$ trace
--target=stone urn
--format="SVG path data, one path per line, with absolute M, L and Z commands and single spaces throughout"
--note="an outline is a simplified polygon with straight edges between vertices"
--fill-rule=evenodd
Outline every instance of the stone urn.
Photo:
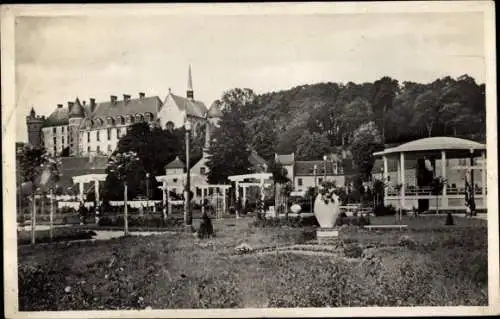
M 335 222 L 340 213 L 340 202 L 338 196 L 335 194 L 332 195 L 332 200 L 328 200 L 328 204 L 324 201 L 320 193 L 315 199 L 314 208 L 314 213 L 317 220 L 321 228 L 332 228 L 335 226 Z
M 334 228 L 336 220 L 340 213 L 340 202 L 339 197 L 335 194 L 330 194 L 329 198 L 325 200 L 320 193 L 315 199 L 314 208 L 314 214 L 320 226 L 317 230 L 317 237 L 318 243 L 323 244 L 333 244 L 337 243 L 339 235 L 339 230 Z

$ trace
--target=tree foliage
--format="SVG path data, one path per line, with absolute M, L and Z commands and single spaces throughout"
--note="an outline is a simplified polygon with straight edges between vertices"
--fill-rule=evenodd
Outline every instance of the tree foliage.
M 375 160 L 373 156 L 373 152 L 383 149 L 381 137 L 379 132 L 374 122 L 368 122 L 370 123 L 363 124 L 354 132 L 351 147 L 351 151 L 354 163 L 362 177 L 363 178 L 367 178 L 370 176 Z
M 223 96 L 222 101 L 227 100 L 226 96 L 231 96 L 229 107 L 223 108 L 223 116 L 220 122 L 220 127 L 215 130 L 208 152 L 209 157 L 207 164 L 209 170 L 208 177 L 209 183 L 226 183 L 228 176 L 248 173 L 250 166 L 249 157 L 250 153 L 249 142 L 250 141 L 245 123 L 242 120 L 243 107 L 247 106 L 247 95 L 233 95 L 230 90 L 230 93 L 226 92 Z M 239 96 L 242 100 L 237 100 L 234 96 Z

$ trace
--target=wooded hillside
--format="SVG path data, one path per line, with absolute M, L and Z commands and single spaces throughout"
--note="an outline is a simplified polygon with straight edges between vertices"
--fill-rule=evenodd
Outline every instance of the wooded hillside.
M 350 82 L 346 84 L 332 83 L 321 83 L 295 87 L 289 90 L 256 95 L 254 101 L 242 109 L 242 115 L 249 131 L 251 145 L 265 158 L 270 159 L 275 151 L 279 153 L 295 152 L 299 159 L 318 159 L 327 151 L 335 152 L 350 145 L 355 131 L 363 124 L 374 122 L 385 144 L 397 144 L 420 138 L 443 135 L 460 137 L 485 142 L 486 127 L 485 85 L 476 83 L 472 77 L 464 75 L 455 79 L 448 77 L 438 79 L 431 83 L 399 82 L 395 79 L 384 77 L 374 82 L 358 84 Z

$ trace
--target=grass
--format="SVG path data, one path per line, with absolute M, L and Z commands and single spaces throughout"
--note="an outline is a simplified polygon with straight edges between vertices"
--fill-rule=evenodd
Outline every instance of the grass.
M 346 245 L 357 245 L 362 247 L 367 257 L 352 261 L 325 256 L 305 256 L 293 254 L 250 254 L 234 256 L 234 248 L 244 242 L 253 247 L 282 246 L 307 242 L 314 238 L 315 227 L 293 228 L 263 228 L 249 227 L 250 219 L 246 218 L 215 221 L 216 238 L 201 241 L 186 233 L 122 238 L 92 243 L 80 243 L 69 248 L 40 246 L 33 249 L 19 249 L 19 302 L 21 311 L 112 309 L 142 309 L 149 306 L 154 309 L 179 308 L 307 307 L 339 306 L 412 306 L 487 305 L 487 246 L 486 222 L 455 217 L 456 226 L 444 226 L 445 216 L 403 220 L 409 225 L 408 231 L 367 231 L 352 227 L 342 228 L 341 235 Z M 372 223 L 387 223 L 383 218 L 372 218 Z

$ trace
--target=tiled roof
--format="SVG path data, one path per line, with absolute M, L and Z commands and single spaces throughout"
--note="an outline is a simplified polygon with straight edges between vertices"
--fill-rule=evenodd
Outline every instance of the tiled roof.
M 158 112 L 161 107 L 162 103 L 160 99 L 156 96 L 148 97 L 141 98 L 131 99 L 126 102 L 122 100 L 118 100 L 115 102 L 110 101 L 97 103 L 94 112 L 88 116 L 91 119 L 99 117 L 103 119 L 110 117 L 114 118 L 120 116 L 134 115 L 139 113 L 143 115 L 148 112 L 153 114 L 154 117 L 156 117 Z
M 207 116 L 210 118 L 211 117 L 222 117 L 223 115 L 220 105 L 221 104 L 217 101 L 215 101 L 211 106 L 208 112 Z
M 185 111 L 187 115 L 199 117 L 204 118 L 208 111 L 207 108 L 203 102 L 189 99 L 179 96 L 178 96 L 171 93 L 168 95 L 170 96 L 181 111 Z
M 66 108 L 62 105 L 58 105 L 58 106 L 48 117 L 43 123 L 43 127 L 48 127 L 64 125 L 68 125 L 69 121 L 68 120 L 68 109 Z
M 185 164 L 180 160 L 178 156 L 171 162 L 169 163 L 165 166 L 165 169 L 176 169 L 185 168 Z
M 314 176 L 314 165 L 317 165 L 316 176 L 321 176 L 325 174 L 325 161 L 318 160 L 316 161 L 295 161 L 295 176 Z M 337 174 L 334 173 L 334 162 L 330 161 L 326 161 L 326 172 L 327 176 L 331 176 L 335 175 L 340 174 L 340 163 L 337 163 Z
M 295 161 L 294 153 L 290 154 L 283 154 L 281 155 L 275 154 L 275 158 L 276 162 L 281 164 L 284 165 L 292 165 Z

